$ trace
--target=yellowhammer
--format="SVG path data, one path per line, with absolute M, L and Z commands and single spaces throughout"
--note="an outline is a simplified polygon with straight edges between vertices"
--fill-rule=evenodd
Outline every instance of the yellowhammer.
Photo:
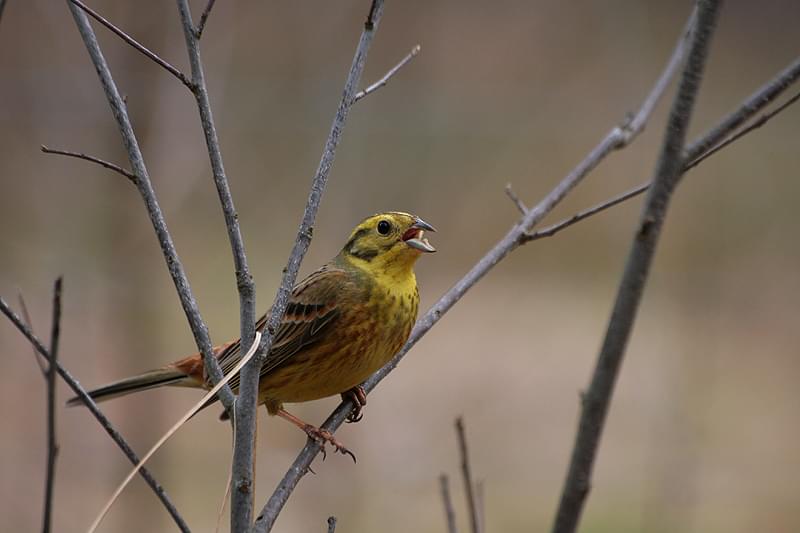
M 417 316 L 419 297 L 413 266 L 422 253 L 436 251 L 423 235 L 425 230 L 435 231 L 433 227 L 415 216 L 400 212 L 386 212 L 366 218 L 353 231 L 339 254 L 294 287 L 282 322 L 276 331 L 272 347 L 262 367 L 259 388 L 259 403 L 264 403 L 270 415 L 279 415 L 304 430 L 313 439 L 330 442 L 339 452 L 351 453 L 328 432 L 306 423 L 283 409 L 284 402 L 304 402 L 338 394 L 353 400 L 355 407 L 347 421 L 359 421 L 367 398 L 360 383 L 390 360 L 407 340 Z M 162 386 L 178 386 L 209 389 L 200 355 L 196 354 L 157 369 L 113 383 L 89 392 L 90 396 L 97 401 Z M 214 349 L 224 374 L 233 369 L 241 357 L 239 339 Z M 258 320 L 256 326 L 261 332 L 266 322 L 266 314 Z M 238 388 L 239 378 L 235 375 L 229 382 L 235 392 Z M 81 404 L 80 398 L 72 398 L 69 405 Z

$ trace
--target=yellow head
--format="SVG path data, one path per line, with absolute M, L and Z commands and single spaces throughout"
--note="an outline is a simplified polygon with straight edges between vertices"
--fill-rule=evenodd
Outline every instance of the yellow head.
M 354 229 L 339 255 L 354 264 L 371 271 L 379 271 L 398 273 L 410 271 L 420 254 L 437 251 L 423 236 L 425 231 L 436 231 L 433 227 L 416 216 L 401 212 L 386 212 L 366 218 Z

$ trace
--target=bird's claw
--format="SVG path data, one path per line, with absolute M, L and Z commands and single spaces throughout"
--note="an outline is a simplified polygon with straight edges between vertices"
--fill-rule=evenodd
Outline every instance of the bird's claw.
M 326 458 L 327 454 L 325 446 L 327 442 L 333 447 L 335 452 L 338 452 L 344 455 L 349 455 L 355 464 L 357 462 L 355 455 L 340 442 L 327 430 L 323 429 L 308 424 L 303 428 L 308 437 L 320 445 L 323 456 L 323 462 Z
M 367 402 L 366 392 L 363 387 L 359 385 L 350 389 L 347 391 L 341 394 L 343 401 L 350 400 L 354 405 L 352 411 L 347 415 L 346 420 L 347 423 L 355 423 L 360 421 L 363 417 L 362 411 L 364 406 L 366 406 Z

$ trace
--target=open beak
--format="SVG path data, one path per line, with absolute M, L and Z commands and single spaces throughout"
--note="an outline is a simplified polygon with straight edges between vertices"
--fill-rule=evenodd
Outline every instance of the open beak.
M 417 217 L 415 221 L 403 235 L 402 240 L 410 247 L 425 253 L 431 253 L 436 251 L 436 250 L 423 235 L 425 230 L 433 232 L 436 231 L 434 227 Z

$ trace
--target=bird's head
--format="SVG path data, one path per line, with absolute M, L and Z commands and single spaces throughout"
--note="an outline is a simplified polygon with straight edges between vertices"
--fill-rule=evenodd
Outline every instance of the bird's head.
M 352 232 L 340 255 L 368 269 L 374 268 L 398 270 L 411 269 L 421 253 L 429 253 L 437 251 L 424 236 L 424 231 L 436 231 L 433 227 L 416 216 L 401 212 L 387 212 L 371 216 L 363 220 Z

